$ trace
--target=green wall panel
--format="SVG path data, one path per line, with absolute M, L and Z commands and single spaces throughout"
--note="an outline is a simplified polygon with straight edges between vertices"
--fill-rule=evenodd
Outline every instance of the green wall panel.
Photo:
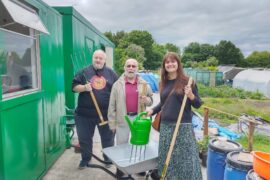
M 45 169 L 44 141 L 43 131 L 42 103 L 41 99 L 37 99 L 23 104 L 19 104 L 18 106 L 1 111 L 1 125 L 2 143 L 3 159 L 4 165 L 3 172 L 5 175 L 5 179 L 10 180 L 17 180 L 18 178 L 21 180 L 27 180 L 36 179 Z M 26 109 L 31 110 L 31 112 L 26 113 Z
M 41 36 L 40 44 L 41 46 L 40 51 L 41 57 L 42 77 L 41 75 L 42 88 L 45 92 L 44 97 L 44 127 L 45 145 L 46 163 L 46 167 L 50 167 L 55 161 L 63 151 L 65 147 L 64 127 L 61 123 L 61 118 L 65 113 L 65 90 L 64 83 L 65 85 L 64 70 L 63 45 L 62 20 L 62 16 L 56 13 L 52 10 L 48 10 L 46 17 L 43 21 L 46 21 L 46 26 L 50 34 L 49 36 L 45 35 Z
M 3 155 L 4 157 L 3 150 L 3 139 L 2 124 L 2 119 L 1 114 L 0 117 L 0 178 L 1 180 L 4 179 L 4 173 L 3 169 L 4 165 L 4 159 Z M 2 114 L 1 112 L 0 115 L 1 113 Z

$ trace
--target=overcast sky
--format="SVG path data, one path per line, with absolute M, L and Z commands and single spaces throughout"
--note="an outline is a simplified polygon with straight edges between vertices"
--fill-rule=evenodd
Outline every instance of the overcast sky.
M 54 6 L 73 6 L 97 28 L 102 32 L 110 31 L 114 33 L 123 30 L 127 32 L 134 30 L 146 30 L 151 33 L 156 42 L 160 44 L 170 43 L 174 43 L 182 49 L 191 42 L 208 43 L 213 45 L 217 44 L 221 40 L 230 40 L 243 52 L 245 56 L 249 55 L 252 51 L 261 51 L 265 50 L 270 51 L 270 0 L 188 0 L 43 0 L 48 4 Z

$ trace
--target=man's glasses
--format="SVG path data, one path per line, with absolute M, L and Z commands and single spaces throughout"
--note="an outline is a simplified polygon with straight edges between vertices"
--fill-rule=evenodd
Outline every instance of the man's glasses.
M 136 68 L 138 66 L 134 65 L 128 65 L 125 67 L 129 68 L 133 67 L 131 68 Z

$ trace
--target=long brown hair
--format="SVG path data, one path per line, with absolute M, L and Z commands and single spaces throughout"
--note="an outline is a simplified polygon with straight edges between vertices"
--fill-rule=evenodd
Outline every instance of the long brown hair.
M 160 92 L 162 92 L 164 88 L 166 83 L 169 79 L 168 77 L 168 73 L 165 68 L 165 63 L 168 58 L 172 59 L 176 60 L 176 61 L 178 65 L 176 81 L 173 87 L 173 91 L 175 91 L 179 94 L 183 94 L 184 86 L 187 85 L 188 80 L 188 76 L 185 75 L 184 71 L 182 66 L 180 57 L 174 52 L 170 52 L 166 53 L 163 59 L 163 61 L 161 71 L 161 77 L 160 88 Z

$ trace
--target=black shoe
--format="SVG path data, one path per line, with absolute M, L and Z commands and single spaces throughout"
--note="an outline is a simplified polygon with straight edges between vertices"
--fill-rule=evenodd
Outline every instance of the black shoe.
M 146 172 L 145 172 L 136 173 L 140 176 L 145 176 L 146 174 Z
M 124 174 L 121 170 L 120 171 L 117 167 L 116 171 L 116 175 L 117 177 L 121 177 L 125 175 Z
M 150 175 L 153 180 L 160 180 L 160 177 L 159 177 L 157 169 L 154 169 L 151 174 L 152 175 Z
M 81 170 L 86 168 L 88 165 L 89 161 L 87 161 L 81 160 L 79 165 L 78 168 L 79 169 Z

